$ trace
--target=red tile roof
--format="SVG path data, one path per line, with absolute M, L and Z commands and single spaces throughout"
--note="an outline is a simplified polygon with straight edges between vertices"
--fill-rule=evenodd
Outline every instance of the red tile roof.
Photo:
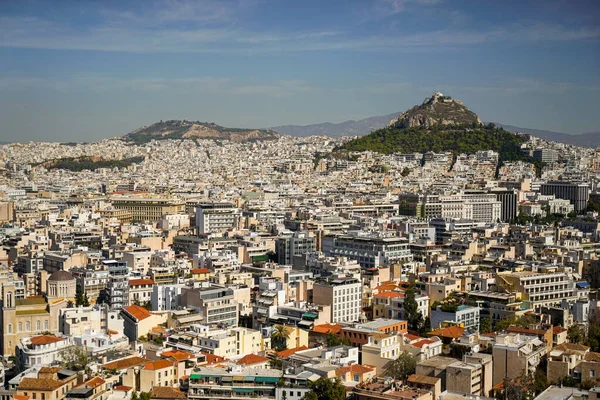
M 300 346 L 300 347 L 289 349 L 284 350 L 277 353 L 277 356 L 281 358 L 285 358 L 289 357 L 299 351 L 306 350 L 309 348 L 306 346 Z
M 150 397 L 154 399 L 186 399 L 186 394 L 182 392 L 179 388 L 171 387 L 166 387 L 156 386 L 152 388 Z
M 376 294 L 372 297 L 394 298 L 401 298 L 405 297 L 405 294 L 401 292 L 395 291 L 387 291 Z
M 339 368 L 336 371 L 336 375 L 338 374 L 349 373 L 353 374 L 355 373 L 362 374 L 375 371 L 376 368 L 374 366 L 357 364 L 353 364 L 348 366 Z
M 426 345 L 429 344 L 435 343 L 435 341 L 427 339 L 424 339 L 420 341 L 412 344 L 412 345 L 416 347 L 421 348 Z
M 554 326 L 553 329 L 553 334 L 557 334 L 568 331 L 567 330 L 567 329 L 560 326 Z
M 215 355 L 207 353 L 202 352 L 201 354 L 205 356 L 206 360 L 206 365 L 218 364 L 219 363 L 226 361 L 226 359 L 220 356 Z
M 129 391 L 133 389 L 132 387 L 120 385 L 121 386 L 118 386 L 114 387 L 114 390 L 119 391 Z
M 264 363 L 270 360 L 268 358 L 253 354 L 248 354 L 237 361 L 238 366 L 239 365 L 251 365 Z
M 102 368 L 111 370 L 113 369 L 117 370 L 124 369 L 134 366 L 143 364 L 149 361 L 148 359 L 140 357 L 135 356 L 127 358 L 113 361 L 103 365 Z
M 316 333 L 327 334 L 337 334 L 341 331 L 342 327 L 342 325 L 336 324 L 320 324 L 322 325 L 317 325 L 313 327 L 312 331 Z
M 144 369 L 147 370 L 157 370 L 166 368 L 171 367 L 173 367 L 173 361 L 163 359 L 155 361 L 144 364 Z
M 154 283 L 155 282 L 151 279 L 133 279 L 129 281 L 129 285 L 130 287 L 132 286 L 149 285 L 153 285 Z
M 449 327 L 440 329 L 427 333 L 428 337 L 436 336 L 455 339 L 461 337 L 465 330 L 466 329 L 461 327 L 455 326 L 451 326 Z
M 190 271 L 194 274 L 205 274 L 210 273 L 210 270 L 207 268 L 196 268 L 198 269 L 193 269 Z
M 195 358 L 197 357 L 193 354 L 185 351 L 179 350 L 175 350 L 171 351 L 166 351 L 161 353 L 162 356 L 172 358 L 178 361 L 186 360 L 188 359 Z
M 90 387 L 95 388 L 105 383 L 105 382 L 106 381 L 99 377 L 95 377 L 91 379 L 88 381 L 84 384 Z
M 139 321 L 143 320 L 151 316 L 151 314 L 148 310 L 143 307 L 135 305 L 132 305 L 128 307 L 123 310 L 125 311 L 131 315 Z
M 53 343 L 58 342 L 64 340 L 64 338 L 60 338 L 52 335 L 45 335 L 41 336 L 32 337 L 30 342 L 34 345 L 44 345 Z

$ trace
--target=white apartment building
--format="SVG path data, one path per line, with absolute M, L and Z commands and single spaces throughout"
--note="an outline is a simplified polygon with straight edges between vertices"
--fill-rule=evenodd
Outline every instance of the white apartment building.
M 27 369 L 37 365 L 42 366 L 56 365 L 61 362 L 60 352 L 65 349 L 73 345 L 72 339 L 68 337 L 58 337 L 51 335 L 41 335 L 43 336 L 30 337 L 22 339 L 17 345 L 16 351 L 17 363 L 21 370 Z
M 218 233 L 237 226 L 238 220 L 240 214 L 239 210 L 230 203 L 207 203 L 205 204 L 200 204 L 196 209 L 196 226 L 199 233 Z
M 328 282 L 323 282 L 315 283 L 313 289 L 313 300 L 315 304 L 324 305 L 331 305 L 331 322 L 335 323 L 342 322 L 351 322 L 360 321 L 362 316 L 362 286 L 361 281 L 353 278 L 339 278 Z

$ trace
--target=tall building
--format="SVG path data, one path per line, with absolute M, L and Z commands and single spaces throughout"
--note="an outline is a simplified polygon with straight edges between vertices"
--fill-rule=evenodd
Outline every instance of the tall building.
M 313 287 L 313 300 L 315 304 L 326 305 L 331 305 L 331 322 L 335 323 L 340 322 L 353 322 L 361 320 L 362 298 L 362 286 L 361 281 L 353 278 L 341 278 L 330 281 L 315 283 Z
M 397 237 L 372 237 L 344 236 L 333 239 L 332 247 L 328 255 L 344 257 L 355 260 L 364 268 L 369 268 L 398 263 L 412 261 L 412 256 L 408 239 Z
M 499 188 L 492 191 L 498 201 L 501 202 L 501 213 L 500 220 L 504 222 L 509 222 L 517 217 L 517 203 L 518 197 L 516 191 L 512 189 L 505 189 Z
M 276 242 L 276 246 L 277 260 L 279 264 L 288 265 L 292 265 L 294 256 L 299 256 L 316 251 L 316 237 L 310 237 L 307 232 L 296 232 L 292 235 L 278 238 Z
M 103 260 L 102 263 L 109 273 L 109 280 L 103 292 L 103 299 L 109 305 L 112 310 L 118 310 L 129 306 L 129 271 L 126 262 L 114 260 Z
M 562 181 L 550 181 L 541 185 L 540 190 L 542 195 L 553 195 L 557 198 L 569 200 L 574 206 L 576 213 L 583 212 L 587 208 L 589 197 L 590 188 L 588 183 L 577 183 Z
M 237 226 L 239 215 L 239 210 L 231 203 L 204 203 L 198 205 L 196 208 L 196 226 L 199 233 L 217 233 Z
M 558 161 L 558 156 L 557 152 L 551 149 L 543 148 L 538 148 L 533 151 L 533 158 L 547 164 L 553 163 Z

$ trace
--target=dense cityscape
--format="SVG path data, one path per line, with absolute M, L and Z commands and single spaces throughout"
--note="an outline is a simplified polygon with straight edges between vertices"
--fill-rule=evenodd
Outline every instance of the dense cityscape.
M 3 356 L 4 398 L 45 400 L 98 399 L 342 399 L 382 399 L 591 398 L 600 393 L 600 217 L 600 151 L 542 140 L 529 134 L 514 134 L 522 159 L 507 161 L 502 151 L 478 150 L 471 154 L 447 152 L 405 153 L 343 150 L 360 139 L 281 136 L 242 141 L 195 138 L 167 139 L 164 134 L 133 142 L 124 137 L 89 143 L 14 143 L 0 146 L 2 163 L 0 215 Z M 429 104 L 463 105 L 436 92 L 421 105 L 399 116 L 403 124 L 422 129 Z M 135 160 L 109 167 L 97 162 Z
M 600 0 L 117 0 L 87 1 L 1 0 L 0 17 L 0 400 L 600 400 L 600 22 Z

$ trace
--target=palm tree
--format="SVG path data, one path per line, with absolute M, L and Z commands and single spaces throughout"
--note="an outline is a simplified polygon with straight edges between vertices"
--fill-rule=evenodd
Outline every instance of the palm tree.
M 275 325 L 271 334 L 272 344 L 275 349 L 279 351 L 283 350 L 287 348 L 287 339 L 289 339 L 290 333 L 285 325 Z

